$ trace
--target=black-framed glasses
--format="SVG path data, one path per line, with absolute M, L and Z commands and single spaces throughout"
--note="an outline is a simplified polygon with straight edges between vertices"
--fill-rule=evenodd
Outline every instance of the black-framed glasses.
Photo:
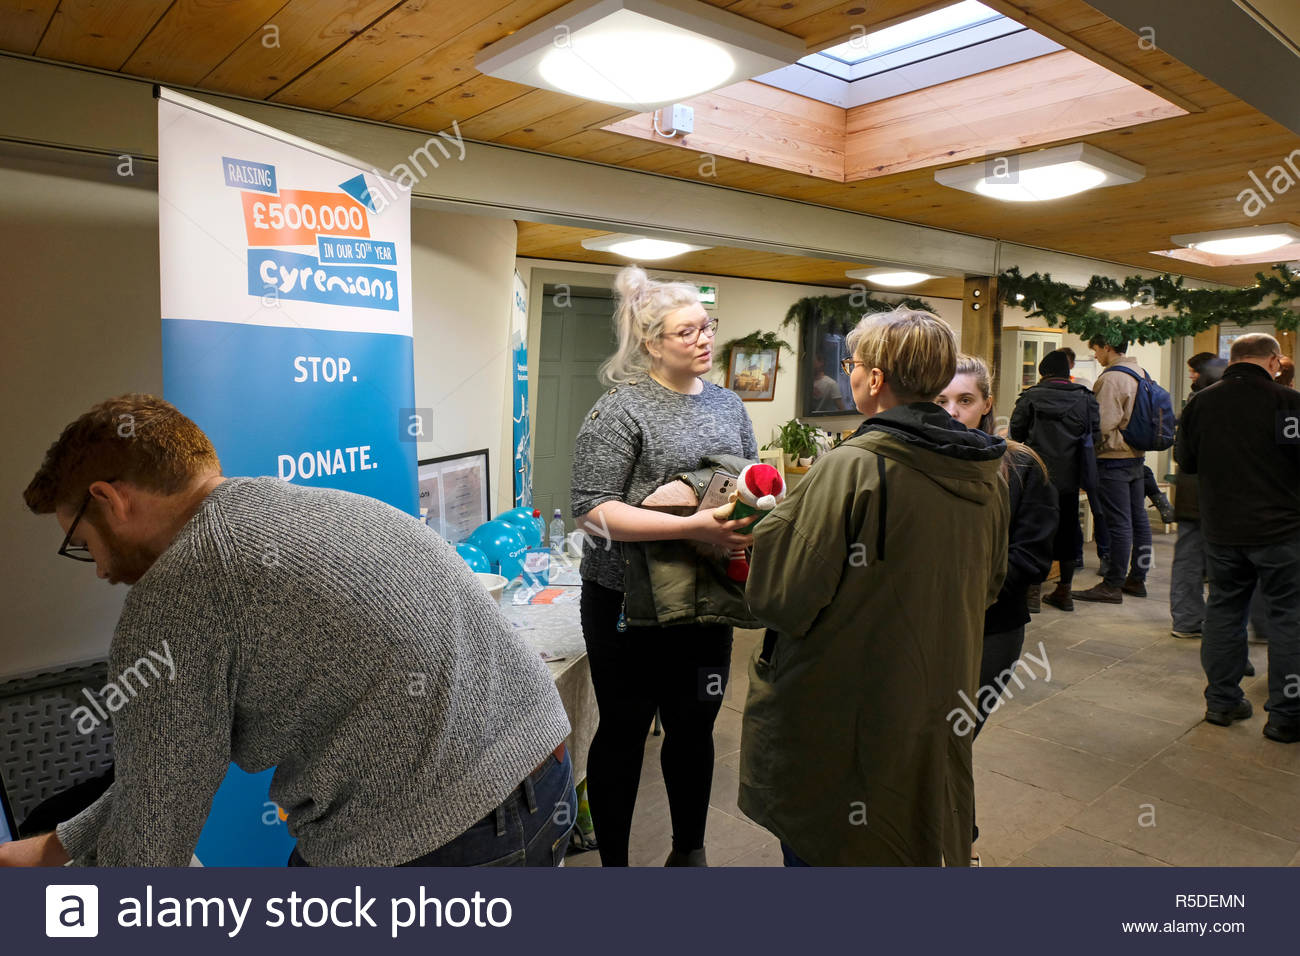
M 95 562 L 93 556 L 85 545 L 74 545 L 70 543 L 73 535 L 92 498 L 91 492 L 87 490 L 85 497 L 73 519 L 58 551 L 58 555 L 84 562 Z M 109 479 L 107 483 L 113 483 L 118 479 Z
M 866 362 L 852 358 L 841 359 L 840 366 L 845 375 L 851 375 L 854 367 L 857 365 L 866 365 Z
M 696 344 L 700 336 L 706 332 L 711 338 L 716 336 L 718 325 L 718 319 L 714 318 L 703 326 L 692 326 L 674 333 L 684 346 L 691 346 Z
M 93 562 L 94 559 L 85 545 L 74 545 L 70 544 L 72 537 L 92 498 L 91 492 L 87 491 L 82 503 L 76 514 L 58 551 L 58 555 L 85 562 Z

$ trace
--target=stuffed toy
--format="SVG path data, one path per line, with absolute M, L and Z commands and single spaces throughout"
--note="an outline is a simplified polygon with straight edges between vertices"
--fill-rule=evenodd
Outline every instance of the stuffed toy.
M 786 497 L 786 487 L 780 471 L 770 464 L 756 463 L 745 467 L 739 475 L 736 490 L 732 492 L 729 502 L 713 510 L 714 517 L 721 521 L 743 519 L 755 514 L 759 516 L 745 531 L 750 534 L 761 519 Z M 732 580 L 743 583 L 748 578 L 749 566 L 744 547 L 730 551 L 726 574 Z

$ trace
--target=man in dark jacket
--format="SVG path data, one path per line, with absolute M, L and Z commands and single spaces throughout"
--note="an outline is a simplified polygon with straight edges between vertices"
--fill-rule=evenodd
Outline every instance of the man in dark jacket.
M 1280 344 L 1270 335 L 1249 333 L 1233 343 L 1230 363 L 1220 382 L 1196 394 L 1185 409 L 1176 447 L 1176 458 L 1181 469 L 1198 476 L 1200 509 L 1205 537 L 1210 596 L 1203 628 L 1202 661 L 1208 680 L 1206 721 L 1224 726 L 1251 716 L 1252 708 L 1239 687 L 1248 660 L 1242 626 L 1253 589 L 1257 584 L 1268 611 L 1269 647 L 1269 718 L 1262 732 L 1271 739 L 1287 743 L 1300 741 L 1300 394 L 1272 381 L 1280 366 Z
M 1100 420 L 1098 403 L 1091 389 L 1070 380 L 1069 358 L 1065 350 L 1055 350 L 1044 357 L 1039 366 L 1041 381 L 1020 394 L 1010 420 L 1009 433 L 1012 440 L 1024 442 L 1043 459 L 1058 497 L 1058 523 L 1051 556 L 1060 563 L 1060 579 L 1055 590 L 1042 598 L 1043 602 L 1065 611 L 1074 611 L 1071 589 L 1081 531 L 1078 520 L 1079 492 L 1082 479 L 1083 456 L 1092 452 L 1085 442 L 1091 436 L 1093 448 L 1100 443 Z

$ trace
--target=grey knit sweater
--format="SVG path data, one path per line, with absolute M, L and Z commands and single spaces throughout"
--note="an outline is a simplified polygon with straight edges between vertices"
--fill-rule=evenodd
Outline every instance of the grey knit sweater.
M 276 766 L 270 797 L 284 810 L 303 857 L 313 865 L 390 865 L 407 862 L 450 841 L 496 806 L 567 736 L 570 727 L 545 663 L 523 643 L 453 549 L 426 526 L 374 499 L 334 490 L 294 486 L 272 478 L 232 478 L 218 486 L 128 596 L 110 648 L 109 680 L 152 652 L 174 660 L 175 676 L 164 666 L 115 716 L 116 782 L 98 802 L 57 829 L 59 839 L 76 862 L 131 866 L 186 865 L 230 760 L 252 774 Z
M 729 454 L 753 460 L 758 454 L 752 423 L 738 394 L 706 381 L 700 393 L 691 396 L 668 389 L 647 375 L 640 381 L 611 388 L 596 402 L 576 437 L 571 474 L 571 512 L 575 520 L 606 501 L 617 500 L 636 506 L 673 475 L 698 469 L 702 458 L 711 454 Z M 580 577 L 618 591 L 623 589 L 624 561 L 620 542 L 594 543 L 590 538 L 584 548 Z

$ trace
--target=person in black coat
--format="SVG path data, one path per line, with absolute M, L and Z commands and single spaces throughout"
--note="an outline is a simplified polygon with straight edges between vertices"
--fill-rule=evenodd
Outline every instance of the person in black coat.
M 1039 366 L 1041 381 L 1020 394 L 1010 420 L 1009 436 L 1035 451 L 1045 464 L 1057 497 L 1059 517 L 1050 556 L 1060 563 L 1060 580 L 1055 590 L 1041 600 L 1064 611 L 1074 611 L 1071 588 L 1081 533 L 1078 517 L 1079 492 L 1083 477 L 1084 456 L 1092 451 L 1086 444 L 1090 437 L 1093 448 L 1100 444 L 1100 418 L 1098 402 L 1090 388 L 1070 381 L 1068 356 L 1063 349 L 1045 355 Z
M 1204 619 L 1201 661 L 1207 677 L 1205 721 L 1222 726 L 1251 717 L 1252 707 L 1239 686 L 1248 661 L 1243 624 L 1252 592 L 1258 587 L 1268 619 L 1268 720 L 1262 732 L 1273 741 L 1300 742 L 1300 698 L 1293 689 L 1300 670 L 1300 394 L 1273 381 L 1281 365 L 1280 344 L 1271 336 L 1254 332 L 1235 340 L 1231 349 L 1231 362 L 1219 382 L 1195 394 L 1184 409 L 1174 453 L 1181 470 L 1197 476 L 1209 582 L 1209 601 Z
M 1027 596 L 1031 586 L 1037 586 L 1047 575 L 1051 562 L 1051 545 L 1057 524 L 1057 496 L 1049 480 L 1045 464 L 1033 450 L 1012 440 L 1001 462 L 1001 473 L 1008 486 L 1010 511 L 1007 573 L 995 603 L 985 612 L 983 649 L 981 657 L 979 706 L 973 734 L 977 737 L 987 717 L 998 704 L 1023 649 L 1025 626 L 1030 620 Z M 981 358 L 961 354 L 953 380 L 935 401 L 963 425 L 993 434 L 995 422 L 989 370 Z M 973 839 L 978 839 L 978 827 L 973 825 Z M 978 865 L 978 855 L 973 855 L 973 865 Z

